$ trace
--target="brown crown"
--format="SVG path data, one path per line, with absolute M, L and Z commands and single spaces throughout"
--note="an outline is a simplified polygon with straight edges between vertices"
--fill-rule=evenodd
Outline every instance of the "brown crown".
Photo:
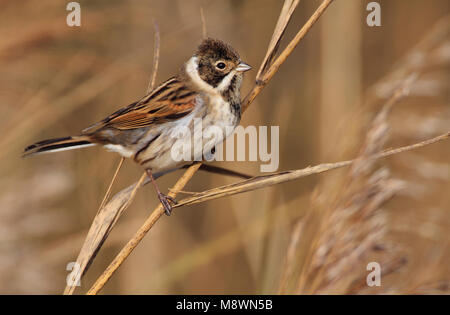
M 212 57 L 219 59 L 231 60 L 236 62 L 240 60 L 239 54 L 229 45 L 220 40 L 209 38 L 203 41 L 198 48 L 196 54 L 197 55 Z

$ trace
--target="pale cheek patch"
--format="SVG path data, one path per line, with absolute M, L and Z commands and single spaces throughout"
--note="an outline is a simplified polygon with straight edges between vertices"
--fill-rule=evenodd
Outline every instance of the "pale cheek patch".
M 186 65 L 186 72 L 189 76 L 192 81 L 200 88 L 205 91 L 213 94 L 217 93 L 217 90 L 215 89 L 207 83 L 199 76 L 198 69 L 198 61 L 196 56 L 190 58 Z

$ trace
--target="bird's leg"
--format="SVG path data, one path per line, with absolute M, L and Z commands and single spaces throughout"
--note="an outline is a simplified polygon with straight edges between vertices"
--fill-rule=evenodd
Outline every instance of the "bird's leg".
M 162 193 L 157 185 L 155 180 L 151 171 L 147 169 L 146 172 L 151 181 L 154 186 L 157 193 L 159 199 L 165 210 L 165 214 L 169 216 L 171 215 L 172 207 L 171 203 L 175 204 L 177 203 L 175 199 L 169 196 Z

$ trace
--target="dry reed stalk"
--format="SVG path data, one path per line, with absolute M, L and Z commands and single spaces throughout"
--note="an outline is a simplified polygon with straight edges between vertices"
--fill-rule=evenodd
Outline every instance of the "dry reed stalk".
M 205 40 L 207 37 L 207 32 L 206 21 L 203 8 L 204 7 L 200 6 L 200 14 L 202 26 L 202 35 Z
M 253 190 L 260 187 L 266 187 L 258 181 L 266 181 L 266 186 L 272 184 L 270 178 L 267 182 L 267 177 L 257 177 L 259 178 L 249 180 L 257 182 L 250 184 L 246 180 L 245 183 L 229 185 L 235 187 L 230 189 L 230 187 L 226 186 L 213 192 L 209 191 L 193 197 L 182 200 L 176 207 L 186 204 L 195 203 L 241 192 Z M 144 224 L 139 233 L 137 233 L 98 280 L 87 294 L 96 294 L 131 252 L 144 235 L 152 226 L 157 220 L 147 220 L 146 224 Z M 395 181 L 386 181 L 386 173 L 381 172 L 371 179 L 375 188 L 379 188 L 379 193 L 380 199 L 373 203 L 374 207 L 391 197 L 394 192 L 400 187 L 399 183 Z M 418 143 L 408 146 L 386 151 L 376 154 L 365 155 L 365 161 L 372 161 L 380 158 L 407 151 L 421 147 L 444 140 L 450 137 L 450 132 L 440 136 Z M 331 169 L 348 165 L 363 165 L 357 161 L 347 161 L 336 163 L 332 165 L 320 165 L 313 170 L 306 170 L 308 174 L 312 174 L 326 171 L 328 166 Z M 262 88 L 257 88 L 265 85 L 275 72 L 271 72 L 274 68 L 270 67 L 266 75 L 262 76 L 263 80 L 258 81 L 253 91 L 247 96 L 246 100 L 250 102 L 255 98 L 252 95 L 256 96 Z M 386 105 L 385 110 L 381 116 L 385 117 L 388 110 L 401 96 L 396 93 L 393 98 L 393 100 Z M 275 177 L 274 182 L 280 181 L 289 180 L 285 173 L 277 175 L 283 176 L 282 180 Z M 301 31 L 296 38 L 302 39 L 306 33 Z M 283 60 L 283 52 L 278 59 L 273 63 L 276 64 L 278 60 Z M 326 9 L 323 2 L 318 11 Z M 372 139 L 372 142 L 377 142 L 382 143 L 381 139 Z M 296 46 L 288 45 L 287 50 Z M 239 185 L 247 186 L 243 189 Z M 299 177 L 306 176 L 302 173 Z M 319 17 L 312 15 L 314 19 Z M 374 134 L 377 134 L 375 127 Z M 373 150 L 368 151 L 373 153 Z
M 56 98 L 49 102 L 42 104 L 39 111 L 31 113 L 10 131 L 10 136 L 1 140 L 0 144 L 6 148 L 0 154 L 3 157 L 13 152 L 19 152 L 26 142 L 31 142 L 34 135 L 28 131 L 33 130 L 32 126 L 36 124 L 36 121 L 45 121 L 45 127 L 61 120 L 62 117 L 69 114 L 76 109 L 80 108 L 96 97 L 101 93 L 105 91 L 124 78 L 126 71 L 129 71 L 129 67 L 126 67 L 122 60 L 114 62 L 102 71 L 101 71 L 79 85 L 70 90 L 70 92 L 62 96 Z M 139 58 L 138 55 L 144 55 L 141 51 L 139 54 L 133 53 L 123 58 L 123 60 L 131 58 Z M 58 112 L 49 104 L 63 104 L 58 107 Z M 15 140 L 20 138 L 20 141 Z
M 448 270 L 449 252 L 449 244 L 448 232 L 449 228 L 448 211 L 449 200 L 448 196 L 449 184 L 448 146 L 442 146 L 413 154 L 421 159 L 411 159 L 412 154 L 401 155 L 391 167 L 396 174 L 405 174 L 406 186 L 397 200 L 386 209 L 389 216 L 389 229 L 385 239 L 386 243 L 395 245 L 394 249 L 378 251 L 379 261 L 389 270 L 396 270 L 395 274 L 383 278 L 382 286 L 378 290 L 365 286 L 354 289 L 355 293 L 378 293 L 413 294 L 448 293 L 450 281 Z M 380 82 L 373 91 L 380 99 L 392 89 L 388 85 L 397 85 L 402 78 L 412 72 L 419 72 L 420 76 L 411 89 L 410 100 L 395 111 L 390 119 L 394 141 L 414 141 L 432 134 L 448 130 L 449 122 L 449 101 L 450 31 L 450 16 L 448 15 L 435 23 L 426 36 L 397 64 L 395 73 L 386 77 L 386 81 Z M 415 102 L 420 99 L 420 105 Z
M 224 196 L 252 190 L 279 182 L 295 179 L 296 176 L 300 177 L 312 174 L 323 172 L 330 169 L 350 165 L 359 161 L 343 161 L 345 162 L 334 163 L 327 165 L 318 165 L 313 171 L 309 170 L 298 170 L 299 173 L 295 174 L 293 178 L 289 178 L 291 174 L 284 173 L 274 175 L 274 178 L 267 178 L 267 176 L 258 177 L 242 183 L 226 186 L 199 194 L 193 197 L 181 200 L 175 207 L 217 198 Z M 408 146 L 398 148 L 371 155 L 365 157 L 367 161 L 372 161 L 381 158 L 407 151 L 421 147 L 444 140 L 450 137 L 450 132 L 440 136 Z M 110 266 L 109 270 L 100 277 L 97 283 L 88 293 L 93 294 L 97 293 L 114 272 L 137 244 L 134 245 L 130 245 L 124 253 L 120 253 L 114 263 Z M 383 200 L 387 200 L 391 196 L 393 191 L 398 188 L 398 181 L 386 182 L 382 172 L 372 179 L 378 189 L 389 188 L 387 191 L 380 190 L 380 195 L 384 196 Z M 403 88 L 400 92 L 396 93 L 386 106 L 382 116 L 385 116 L 390 108 L 404 94 Z M 139 240 L 142 239 L 142 235 L 139 235 Z M 282 176 L 281 180 L 276 175 Z M 261 186 L 260 180 L 264 182 Z M 150 229 L 151 225 L 145 228 Z M 152 225 L 156 222 L 152 220 Z M 247 183 L 254 181 L 254 183 Z
M 138 189 L 150 182 L 148 177 L 143 173 L 139 182 L 131 185 L 115 194 L 113 198 L 109 200 L 107 204 L 100 208 L 95 217 L 88 232 L 76 261 L 79 267 L 76 273 L 72 275 L 73 278 L 82 277 L 86 272 L 98 252 L 119 218 L 131 203 Z M 200 168 L 209 172 L 241 178 L 251 178 L 251 176 L 238 172 L 231 171 L 212 166 L 208 166 L 201 164 Z M 77 287 L 67 286 L 63 294 L 72 294 Z M 169 188 L 169 191 L 175 193 L 175 195 L 179 193 L 190 194 L 190 192 Z
M 294 279 L 296 262 L 297 250 L 301 237 L 304 233 L 305 225 L 305 218 L 301 218 L 295 225 L 291 234 L 291 238 L 287 248 L 286 255 L 284 260 L 283 267 L 278 292 L 280 294 L 288 290 L 288 284 L 293 277 Z
M 78 256 L 76 261 L 79 267 L 76 273 L 71 276 L 75 279 L 80 279 L 86 272 L 104 242 L 113 228 L 118 219 L 121 215 L 131 203 L 138 188 L 149 182 L 145 174 L 141 177 L 142 183 L 134 184 L 116 194 L 111 202 L 105 207 L 106 202 L 109 198 L 112 187 L 117 177 L 119 171 L 125 159 L 121 158 L 106 193 L 94 219 L 90 229 Z M 159 64 L 160 48 L 160 32 L 157 22 L 154 22 L 155 39 L 154 44 L 153 72 L 149 81 L 146 93 L 148 93 L 154 88 Z M 244 178 L 251 178 L 248 175 L 238 172 L 223 169 L 218 167 L 202 165 L 202 169 L 218 174 Z M 76 287 L 70 286 L 66 286 L 63 294 L 73 294 Z M 201 21 L 204 23 L 204 16 Z M 205 23 L 202 28 L 206 28 Z M 98 214 L 102 211 L 101 215 Z
M 78 265 L 77 272 L 71 276 L 75 279 L 81 279 L 93 261 L 100 248 L 121 215 L 131 203 L 134 198 L 138 188 L 145 184 L 146 175 L 143 174 L 137 184 L 130 186 L 115 196 L 117 199 L 124 191 L 131 192 L 127 199 L 117 207 L 113 207 L 111 212 L 107 210 L 111 208 L 105 208 L 105 204 L 109 198 L 113 185 L 122 166 L 125 159 L 123 156 L 117 166 L 112 179 L 102 201 L 81 249 L 76 262 Z M 146 95 L 154 88 L 159 64 L 160 48 L 160 35 L 159 26 L 155 20 L 154 25 L 155 38 L 154 41 L 153 64 L 153 71 L 147 87 Z M 67 285 L 64 291 L 65 295 L 73 294 L 76 287 Z M 104 212 L 99 216 L 100 211 Z
M 113 185 L 122 166 L 125 159 L 124 157 L 120 158 L 120 159 L 113 176 L 111 181 L 109 185 L 102 201 L 97 211 L 97 214 L 105 205 L 110 196 L 112 189 Z
M 387 97 L 402 83 L 405 78 L 414 73 L 423 73 L 426 67 L 433 66 L 432 62 L 440 62 L 433 57 L 433 50 L 440 46 L 444 49 L 449 49 L 445 47 L 450 31 L 450 15 L 447 15 L 438 21 L 421 41 L 410 50 L 393 68 L 387 75 L 383 77 L 369 89 L 367 99 L 366 106 L 373 106 L 379 103 L 379 99 L 383 99 Z
M 81 279 L 93 261 L 93 260 L 119 218 L 132 202 L 138 189 L 144 184 L 147 177 L 143 174 L 138 182 L 117 193 L 104 207 L 102 207 L 95 217 L 92 223 L 76 261 L 78 267 L 72 275 L 73 283 L 77 283 L 76 279 Z M 64 295 L 68 295 L 72 294 L 76 288 L 76 286 L 67 285 L 64 291 Z
M 59 93 L 64 89 L 71 84 L 71 78 L 81 73 L 85 73 L 94 63 L 96 59 L 90 55 L 84 52 L 79 52 L 72 56 L 67 62 L 51 80 L 24 102 L 20 108 L 3 124 L 2 124 L 0 132 L 5 133 L 13 128 L 20 123 L 23 118 L 31 112 L 38 111 L 46 102 L 50 98 L 49 91 L 50 89 L 53 95 Z M 73 72 L 68 75 L 68 74 L 71 70 Z
M 354 162 L 346 180 L 342 184 L 335 197 L 323 196 L 329 201 L 324 203 L 317 195 L 312 199 L 314 207 L 298 224 L 305 226 L 313 226 L 309 234 L 302 230 L 302 243 L 299 247 L 299 236 L 293 232 L 286 260 L 285 271 L 280 282 L 280 293 L 291 292 L 312 294 L 317 293 L 341 293 L 351 294 L 360 293 L 368 289 L 365 280 L 367 273 L 363 259 L 370 257 L 378 257 L 372 261 L 381 262 L 383 279 L 405 265 L 406 259 L 386 238 L 387 218 L 381 207 L 388 200 L 405 184 L 389 178 L 389 172 L 384 169 L 373 172 L 373 163 L 369 157 L 380 148 L 385 141 L 388 133 L 387 117 L 393 105 L 418 83 L 418 76 L 423 74 L 432 50 L 441 41 L 443 34 L 448 33 L 450 19 L 446 16 L 433 30 L 394 71 L 378 83 L 370 91 L 375 91 L 386 79 L 390 88 L 381 94 L 377 93 L 379 99 L 392 95 L 372 123 L 372 127 L 367 134 L 365 143 L 360 151 L 360 157 Z M 450 132 L 438 137 L 444 139 L 449 138 Z M 412 62 L 413 56 L 420 57 L 418 62 Z M 367 105 L 378 105 L 373 101 L 366 101 Z M 374 96 L 367 93 L 367 100 Z M 387 290 L 383 289 L 383 293 L 394 293 Z M 296 283 L 290 279 L 300 279 Z M 434 285 L 440 289 L 447 287 Z M 324 191 L 323 194 L 334 195 Z M 295 275 L 294 268 L 299 274 Z M 302 257 L 291 258 L 297 255 Z
M 353 284 L 361 282 L 361 277 L 366 268 L 358 268 L 361 263 L 380 242 L 385 232 L 386 218 L 378 209 L 402 187 L 402 182 L 390 179 L 388 169 L 383 169 L 373 172 L 374 160 L 369 158 L 380 150 L 386 141 L 388 134 L 387 116 L 392 106 L 400 100 L 406 93 L 413 80 L 405 80 L 403 86 L 397 89 L 374 120 L 367 134 L 358 158 L 354 160 L 343 184 L 335 200 L 331 201 L 322 211 L 315 210 L 320 216 L 320 220 L 306 254 L 305 260 L 300 273 L 297 292 L 302 294 L 329 293 L 348 293 Z
M 367 115 L 376 113 L 385 102 L 402 83 L 410 75 L 424 72 L 425 68 L 430 66 L 430 62 L 435 63 L 433 56 L 433 52 L 440 46 L 443 51 L 445 49 L 448 35 L 450 31 L 450 14 L 439 20 L 421 40 L 397 62 L 393 66 L 388 73 L 380 78 L 363 93 L 363 106 L 357 106 L 342 119 L 338 124 L 337 133 L 341 135 L 352 134 L 358 133 L 363 134 L 367 123 Z M 352 151 L 357 149 L 358 141 L 350 141 L 345 137 L 336 137 L 340 150 Z M 436 131 L 435 134 L 446 132 L 446 128 L 442 131 Z M 334 155 L 339 154 L 334 148 Z M 414 84 L 419 85 L 420 79 Z M 393 127 L 398 125 L 394 123 Z M 417 87 L 413 86 L 414 90 Z
M 199 203 L 218 198 L 246 192 L 297 179 L 307 176 L 320 173 L 334 169 L 349 166 L 357 160 L 351 160 L 335 163 L 322 164 L 317 166 L 299 170 L 282 172 L 282 173 L 256 177 L 246 181 L 216 188 L 197 194 L 192 197 L 180 200 L 174 207 L 179 207 L 190 204 Z M 412 145 L 386 151 L 367 157 L 374 160 L 426 146 L 450 138 L 450 131 L 449 133 Z M 143 226 L 135 235 L 133 243 L 131 240 L 118 255 L 110 266 L 111 275 L 126 258 L 151 227 L 147 226 Z M 122 209 L 124 204 L 128 202 L 128 196 L 131 186 L 117 194 L 108 204 L 112 209 L 118 207 Z M 146 222 L 153 225 L 163 212 L 163 209 L 159 209 L 158 213 L 153 212 L 151 216 Z M 114 221 L 110 219 L 106 220 L 102 218 L 98 222 L 115 222 L 122 211 L 116 216 Z M 182 190 L 175 187 L 169 190 L 172 193 L 178 193 Z M 98 283 L 97 287 L 104 285 L 104 283 Z M 102 243 L 96 242 L 97 246 Z M 145 179 L 144 184 L 149 181 Z M 103 225 L 98 225 L 97 229 Z M 106 210 L 104 212 L 112 212 Z M 194 165 L 199 167 L 199 164 Z
M 243 101 L 241 110 L 245 111 L 249 105 L 267 84 L 280 67 L 298 44 L 304 37 L 329 5 L 334 1 L 332 0 L 324 0 L 322 3 L 289 44 L 276 60 L 267 69 L 267 71 L 259 71 L 263 77 L 258 77 L 255 85 L 251 91 Z M 126 258 L 137 245 L 142 238 L 139 231 L 144 231 L 144 233 L 149 230 L 160 216 L 162 212 L 162 207 L 157 207 L 141 228 L 135 235 L 130 242 L 131 246 L 125 247 L 111 264 L 99 278 L 94 286 L 89 290 L 88 294 L 96 294 L 104 285 L 109 279 L 117 268 L 121 265 Z M 285 0 L 281 15 L 279 20 L 288 20 L 292 17 L 293 10 L 285 10 L 290 7 L 298 5 L 298 1 L 294 0 Z M 284 23 L 279 21 L 274 31 L 273 38 L 278 36 L 280 37 L 285 33 L 283 28 L 287 27 L 288 21 Z M 267 55 L 273 57 L 265 59 L 267 61 L 262 64 L 260 69 L 264 68 L 269 59 L 273 59 L 279 46 L 276 45 L 272 47 L 269 46 Z M 193 164 L 185 173 L 182 178 L 186 176 L 192 177 L 194 173 L 198 170 L 200 166 Z M 272 39 L 271 43 L 281 41 L 278 37 L 276 40 Z M 180 179 L 174 186 L 178 186 Z M 153 216 L 156 220 L 150 220 Z M 286 14 L 286 12 L 291 12 L 291 14 Z
M 398 190 L 403 188 L 403 183 L 389 178 L 389 171 L 384 168 L 372 173 L 373 164 L 362 156 L 354 162 L 346 180 L 341 187 L 337 198 L 330 201 L 326 207 L 320 207 L 318 200 L 314 200 L 314 207 L 310 210 L 317 219 L 310 245 L 305 245 L 306 249 L 301 251 L 304 261 L 300 268 L 296 293 L 303 294 L 321 294 L 325 293 L 342 294 L 349 293 L 353 285 L 362 281 L 365 269 L 360 265 L 375 248 L 381 248 L 380 241 L 385 234 L 386 220 L 385 215 L 380 211 L 380 207 L 394 195 Z M 379 143 L 381 143 L 386 134 L 380 134 Z M 304 224 L 308 224 L 313 220 L 309 217 Z M 388 274 L 383 264 L 383 275 Z
M 253 190 L 261 188 L 306 176 L 323 172 L 340 167 L 349 166 L 357 160 L 346 161 L 321 165 L 314 167 L 301 170 L 284 172 L 280 174 L 269 175 L 271 179 L 268 180 L 265 176 L 257 177 L 249 181 L 256 180 L 256 183 L 240 183 L 221 187 L 201 193 L 200 196 L 183 199 L 174 207 L 179 207 L 184 205 L 202 202 L 226 196 Z M 158 212 L 154 211 L 144 224 L 116 257 L 107 270 L 109 277 L 100 277 L 87 294 L 94 294 L 103 287 L 106 282 L 113 273 L 129 255 L 163 213 L 163 209 L 158 206 Z M 367 157 L 368 160 L 374 160 L 426 146 L 450 138 L 450 131 L 449 133 L 412 145 L 394 149 L 375 154 Z M 127 201 L 129 187 L 114 197 L 112 201 L 117 202 L 116 207 Z M 378 188 L 383 187 L 394 188 L 396 183 L 389 184 L 383 180 L 374 178 Z M 170 195 L 173 196 L 182 189 L 180 186 L 175 186 L 171 191 Z M 187 179 L 183 177 L 183 186 L 187 181 L 195 172 L 189 172 L 189 178 Z M 264 181 L 264 185 L 260 185 L 259 179 Z M 380 172 L 381 177 L 386 175 Z M 196 163 L 195 167 L 201 166 Z
M 265 56 L 260 67 L 256 77 L 261 78 L 263 73 L 267 71 L 268 68 L 271 64 L 279 47 L 282 38 L 292 15 L 299 3 L 299 0 L 295 0 L 290 2 L 291 3 L 286 2 L 282 9 L 278 20 L 276 25 L 270 42 Z
M 214 188 L 203 192 L 197 193 L 194 196 L 179 200 L 174 208 L 203 202 L 227 196 L 238 194 L 255 190 L 294 180 L 308 176 L 323 173 L 332 170 L 349 166 L 358 161 L 358 159 L 344 161 L 333 163 L 326 163 L 302 169 L 286 171 L 263 176 L 259 176 L 246 180 L 240 182 Z M 377 153 L 366 157 L 368 160 L 373 161 L 390 156 L 424 147 L 450 138 L 450 132 L 432 138 L 418 143 L 410 145 L 388 150 Z
M 324 0 L 316 10 L 283 51 L 272 63 L 272 61 L 275 56 L 278 45 L 272 43 L 279 43 L 280 39 L 276 39 L 272 38 L 269 48 L 275 51 L 270 51 L 265 55 L 271 57 L 266 57 L 268 61 L 265 61 L 261 66 L 256 79 L 256 84 L 244 100 L 242 104 L 242 110 L 245 111 L 248 107 L 267 84 L 274 74 L 278 71 L 279 67 L 283 64 L 299 43 L 306 35 L 324 12 L 333 1 L 334 0 Z M 279 36 L 283 36 L 284 32 L 284 29 L 277 29 L 282 27 L 286 28 L 289 21 L 283 22 L 278 21 L 273 37 Z M 291 9 L 282 9 L 283 15 L 283 19 L 289 19 L 294 11 Z M 291 7 L 295 1 L 286 1 L 284 7 Z M 270 66 L 271 67 L 267 67 L 266 62 L 271 62 Z M 290 11 L 291 15 L 286 14 Z M 263 71 L 264 67 L 268 70 Z
M 153 63 L 153 69 L 151 78 L 149 81 L 148 88 L 147 86 L 146 94 L 150 93 L 153 89 L 155 85 L 156 81 L 156 78 L 158 70 L 160 53 L 160 33 L 158 24 L 155 20 L 154 25 L 155 37 L 154 42 Z
M 163 285 L 164 287 L 187 275 L 191 271 L 199 267 L 207 265 L 214 261 L 217 261 L 218 257 L 230 255 L 233 251 L 237 251 L 243 242 L 242 230 L 245 230 L 245 241 L 252 242 L 266 237 L 270 238 L 272 232 L 277 229 L 283 229 L 288 228 L 290 223 L 298 218 L 303 214 L 288 203 L 281 206 L 286 207 L 286 219 L 278 225 L 270 225 L 266 224 L 267 219 L 263 216 L 257 217 L 240 227 L 237 227 L 215 238 L 207 240 L 192 249 L 176 257 L 171 261 L 163 266 L 152 274 L 152 281 L 155 281 L 156 285 Z M 275 209 L 268 210 L 275 215 L 279 212 Z
M 158 206 L 151 214 L 135 234 L 131 240 L 126 244 L 100 277 L 97 280 L 87 293 L 89 295 L 96 294 L 105 284 L 116 270 L 131 253 L 136 246 L 140 242 L 155 223 L 164 213 L 164 208 L 160 203 Z M 178 192 L 183 189 L 190 179 L 200 167 L 199 162 L 190 167 L 177 182 L 167 195 L 175 199 Z M 147 174 L 143 173 L 143 177 Z

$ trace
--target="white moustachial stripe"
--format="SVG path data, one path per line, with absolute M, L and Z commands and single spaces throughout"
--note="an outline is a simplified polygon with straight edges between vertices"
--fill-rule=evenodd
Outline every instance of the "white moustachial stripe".
M 232 80 L 236 73 L 236 70 L 232 70 L 230 73 L 225 76 L 219 85 L 215 88 L 218 92 L 222 92 L 228 89 Z
M 216 90 L 202 79 L 201 78 L 198 72 L 198 60 L 196 56 L 192 56 L 186 64 L 186 72 L 194 83 L 201 89 L 207 92 L 214 94 L 215 94 L 219 91 Z

